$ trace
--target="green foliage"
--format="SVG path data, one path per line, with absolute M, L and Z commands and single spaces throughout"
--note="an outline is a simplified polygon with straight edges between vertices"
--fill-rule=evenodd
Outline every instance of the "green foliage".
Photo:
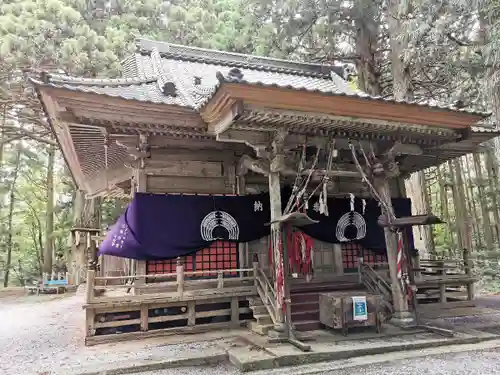
M 48 70 L 83 76 L 119 76 L 120 60 L 135 50 L 135 37 L 140 36 L 187 45 L 261 55 L 330 63 L 340 60 L 357 66 L 360 74 L 349 83 L 354 87 L 367 88 L 367 82 L 386 96 L 392 95 L 392 60 L 388 30 L 388 2 L 380 0 L 342 0 L 322 1 L 300 0 L 109 0 L 0 0 L 0 117 L 1 141 L 11 146 L 1 147 L 0 201 L 0 262 L 5 260 L 7 228 L 5 222 L 10 193 L 13 187 L 16 201 L 13 219 L 13 270 L 18 280 L 38 274 L 40 270 L 40 254 L 45 243 L 47 148 L 46 144 L 25 139 L 51 142 L 50 135 L 36 99 L 24 80 L 24 72 L 34 70 Z M 452 0 L 448 1 L 407 0 L 399 2 L 401 33 L 394 36 L 405 43 L 401 58 L 408 64 L 412 93 L 417 100 L 449 103 L 458 100 L 477 107 L 498 110 L 500 73 L 500 0 Z M 62 160 L 58 156 L 55 171 L 55 226 L 52 234 L 56 251 L 68 252 L 67 238 L 72 219 L 74 188 Z M 433 212 L 443 213 L 448 206 L 450 218 L 456 218 L 450 188 L 443 193 L 433 170 L 428 170 L 429 195 Z M 451 225 L 434 227 L 435 250 L 440 256 L 456 255 L 457 239 Z M 127 203 L 104 200 L 102 207 L 103 226 L 112 225 Z M 18 181 L 11 187 L 16 154 L 13 142 L 23 138 Z M 483 229 L 478 225 L 473 233 L 477 252 L 483 252 Z M 500 197 L 500 192 L 489 189 L 486 199 L 491 210 L 496 209 L 493 198 Z M 480 199 L 476 187 L 471 194 L 469 204 Z M 490 262 L 484 269 L 500 269 L 496 263 Z M 7 125 L 19 130 L 7 131 Z M 445 179 L 450 179 L 444 169 Z
M 46 203 L 47 191 L 46 179 L 47 171 L 47 147 L 33 142 L 23 142 L 11 145 L 4 152 L 3 174 L 1 181 L 4 188 L 2 195 L 7 202 L 10 198 L 5 192 L 14 189 L 15 202 L 13 216 L 13 257 L 11 268 L 12 283 L 22 285 L 25 281 L 38 278 L 40 274 L 41 258 L 41 252 L 45 244 Z M 72 225 L 71 208 L 70 202 L 73 189 L 72 183 L 64 168 L 61 158 L 58 158 L 55 168 L 56 172 L 55 185 L 55 200 L 54 215 L 55 229 L 52 235 L 55 246 L 54 251 L 67 252 L 69 230 Z M 6 247 L 8 234 L 6 224 L 8 213 L 6 207 L 7 203 L 3 204 L 1 212 L 2 218 L 0 228 L 0 265 L 4 268 L 4 255 L 7 251 Z M 17 147 L 21 147 L 21 155 L 18 168 L 18 176 L 15 186 L 11 186 L 13 172 L 16 167 L 16 157 Z

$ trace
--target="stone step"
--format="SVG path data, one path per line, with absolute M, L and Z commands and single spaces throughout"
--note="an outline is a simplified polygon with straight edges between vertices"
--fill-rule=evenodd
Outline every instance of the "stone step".
M 293 323 L 305 321 L 319 321 L 319 308 L 311 310 L 292 313 L 292 321 Z
M 258 322 L 254 321 L 249 321 L 247 324 L 247 328 L 251 330 L 251 331 L 255 333 L 263 336 L 267 335 L 270 330 L 273 329 L 274 325 L 272 324 L 259 324 Z
M 252 310 L 254 315 L 258 315 L 267 314 L 268 312 L 268 311 L 265 305 L 252 305 L 254 306 L 250 306 L 251 310 Z
M 272 324 L 272 321 L 270 316 L 266 313 L 267 314 L 262 314 L 258 315 L 254 314 L 254 318 L 259 325 L 263 325 Z

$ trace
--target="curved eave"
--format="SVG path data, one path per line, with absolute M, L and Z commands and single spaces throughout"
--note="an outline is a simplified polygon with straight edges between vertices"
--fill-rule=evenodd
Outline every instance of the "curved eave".
M 37 94 L 73 179 L 77 186 L 88 194 L 94 194 L 108 187 L 102 186 L 103 168 L 90 172 L 88 167 L 85 163 L 88 157 L 80 146 L 95 138 L 95 132 L 102 133 L 102 146 L 104 150 L 104 133 L 127 133 L 129 128 L 133 130 L 137 123 L 136 133 L 143 131 L 151 134 L 151 120 L 159 133 L 175 130 L 182 133 L 191 130 L 197 134 L 205 131 L 206 125 L 197 112 L 192 109 L 181 106 L 148 102 L 106 95 L 77 89 L 73 90 L 65 85 L 48 84 L 37 80 L 31 79 Z M 111 168 L 115 169 L 123 166 L 121 153 L 115 153 L 110 147 L 110 158 L 119 159 Z M 73 139 L 72 131 L 75 127 L 84 132 L 80 134 L 84 141 L 81 145 Z M 125 174 L 116 177 L 116 182 L 109 178 L 110 186 L 114 183 L 130 177 Z M 104 151 L 91 151 L 102 165 L 102 155 Z M 88 119 L 90 123 L 81 123 L 82 115 Z M 86 140 L 85 132 L 89 133 Z M 90 85 L 95 82 L 86 82 Z
M 44 96 L 41 92 L 39 85 L 34 84 L 35 91 L 40 102 L 48 122 L 53 135 L 57 143 L 59 148 L 62 152 L 64 160 L 70 172 L 73 182 L 76 184 L 78 188 L 85 191 L 88 190 L 85 184 L 85 179 L 81 172 L 81 168 L 75 164 L 76 160 L 76 153 L 72 150 L 67 147 L 61 140 L 60 135 L 54 125 L 54 121 L 53 110 L 49 110 L 48 106 L 53 107 L 54 103 Z M 69 157 L 70 154 L 74 159 Z
M 182 100 L 164 95 L 154 87 L 154 93 L 144 93 L 144 85 L 151 85 L 156 86 L 156 79 L 139 80 L 129 79 L 105 80 L 98 81 L 105 81 L 100 83 L 94 82 L 97 80 L 83 79 L 77 82 L 74 78 L 68 81 L 60 80 L 53 82 L 44 82 L 30 78 L 31 83 L 36 87 L 42 87 L 71 92 L 75 92 L 96 95 L 103 97 L 118 99 L 130 102 L 135 102 L 146 103 L 152 105 L 158 105 L 176 107 L 194 111 L 193 107 L 188 105 Z
M 321 113 L 338 116 L 379 120 L 418 125 L 423 125 L 454 129 L 466 129 L 491 115 L 483 112 L 409 102 L 401 102 L 359 94 L 332 93 L 316 90 L 300 89 L 283 86 L 269 85 L 259 82 L 248 82 L 244 81 L 230 82 L 219 77 L 221 82 L 214 95 L 205 103 L 200 112 L 205 121 L 209 124 L 220 120 L 235 103 L 242 102 L 246 105 L 252 105 L 279 109 Z

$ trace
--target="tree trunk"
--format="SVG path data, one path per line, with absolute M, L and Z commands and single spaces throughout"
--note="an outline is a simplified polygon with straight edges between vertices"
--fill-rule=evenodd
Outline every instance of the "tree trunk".
M 13 219 L 15 202 L 15 198 L 16 184 L 19 172 L 21 155 L 21 148 L 19 144 L 16 153 L 15 166 L 14 168 L 12 181 L 10 187 L 9 202 L 9 206 L 7 222 L 7 250 L 7 256 L 5 264 L 4 275 L 4 287 L 7 287 L 9 283 L 9 279 L 12 260 L 13 238 Z
M 54 240 L 53 236 L 54 228 L 54 172 L 55 150 L 54 146 L 50 145 L 48 151 L 48 160 L 46 180 L 47 188 L 46 219 L 45 243 L 43 261 L 43 272 L 51 273 L 52 269 L 54 246 Z
M 466 171 L 467 182 L 464 183 L 465 186 L 466 198 L 469 214 L 472 220 L 471 226 L 472 226 L 473 237 L 474 241 L 472 242 L 474 247 L 477 249 L 482 247 L 482 239 L 480 227 L 477 213 L 473 181 L 470 172 L 468 155 L 463 156 L 465 157 L 460 158 L 461 168 Z M 463 166 L 461 161 L 465 160 L 465 169 Z M 467 186 L 469 187 L 467 190 Z
M 441 214 L 443 218 L 446 223 L 447 229 L 445 233 L 445 239 L 449 239 L 448 255 L 452 258 L 453 251 L 456 247 L 453 235 L 453 230 L 451 226 L 450 216 L 449 209 L 449 205 L 448 192 L 446 184 L 446 178 L 441 171 L 441 167 L 445 168 L 445 165 L 436 167 L 437 173 L 437 177 L 439 186 L 441 202 Z
M 358 77 L 358 88 L 371 95 L 376 96 L 381 95 L 382 91 L 380 81 L 380 68 L 376 58 L 380 37 L 380 23 L 379 6 L 372 0 L 357 0 L 355 8 L 359 13 L 355 17 L 356 37 L 356 54 L 360 57 L 356 62 Z
M 498 170 L 493 149 L 489 147 L 486 153 L 486 164 L 491 197 L 492 203 L 493 214 L 495 226 L 495 235 L 497 243 L 500 243 L 500 215 L 499 208 L 500 210 L 498 195 L 500 191 L 498 179 Z
M 411 87 L 410 64 L 404 60 L 404 52 L 407 46 L 403 40 L 399 38 L 403 31 L 402 16 L 406 15 L 410 12 L 409 5 L 407 9 L 401 9 L 401 0 L 389 0 L 388 17 L 388 23 L 390 39 L 391 55 L 393 82 L 393 95 L 396 100 L 408 100 L 413 98 Z
M 412 98 L 411 87 L 411 81 L 409 65 L 404 59 L 405 41 L 399 38 L 402 32 L 402 26 L 401 17 L 411 12 L 409 8 L 403 9 L 399 0 L 389 0 L 388 5 L 388 12 L 387 16 L 390 41 L 393 82 L 393 95 L 396 100 L 407 100 Z M 391 281 L 393 290 L 393 297 L 395 300 L 402 299 L 395 304 L 395 309 L 408 311 L 408 303 L 407 299 L 394 293 L 396 285 L 399 281 L 394 275 L 395 269 L 391 269 L 395 266 L 390 262 Z M 411 192 L 415 192 L 418 188 L 422 189 L 422 186 L 414 186 L 410 185 L 406 190 L 410 193 L 408 197 L 412 198 Z M 389 248 L 395 244 L 387 243 L 388 251 L 387 249 L 388 256 L 395 253 L 398 249 L 394 248 L 389 251 Z M 422 190 L 420 190 L 419 198 L 422 198 Z M 386 232 L 386 243 L 389 237 Z M 430 249 L 418 249 L 425 251 Z
M 0 141 L 2 141 L 4 137 L 4 133 L 6 122 L 7 104 L 4 104 L 2 110 L 2 123 L 0 131 Z M 3 166 L 3 162 L 4 146 L 5 144 L 2 142 L 0 142 L 0 167 Z
M 404 60 L 404 53 L 407 46 L 404 40 L 399 38 L 403 31 L 402 16 L 411 13 L 410 6 L 405 9 L 402 9 L 400 0 L 390 0 L 388 10 L 388 23 L 390 39 L 392 72 L 393 78 L 393 95 L 395 100 L 411 100 L 413 96 L 411 84 L 410 63 Z M 406 183 L 406 188 L 408 195 L 412 202 L 413 212 L 422 214 L 429 213 L 430 208 L 426 195 L 425 176 L 423 170 L 410 176 Z M 417 240 L 415 245 L 421 252 L 422 256 L 432 253 L 433 249 L 430 247 L 432 243 L 432 233 L 430 227 L 426 226 L 419 229 L 414 229 L 414 236 Z
M 487 251 L 493 251 L 493 239 L 491 227 L 491 223 L 486 192 L 484 188 L 485 182 L 483 178 L 482 171 L 482 164 L 480 158 L 480 154 L 477 153 L 473 154 L 474 166 L 479 196 L 479 200 L 481 211 L 483 228 Z
M 71 254 L 71 262 L 73 267 L 77 270 L 83 269 L 86 265 L 85 252 L 85 239 L 81 236 L 75 234 L 72 239 Z M 84 219 L 85 194 L 82 190 L 77 190 L 75 194 L 73 208 L 73 224 L 74 228 L 82 228 Z
M 463 185 L 462 169 L 458 158 L 449 163 L 453 186 L 453 196 L 455 212 L 455 222 L 457 226 L 458 243 L 460 247 L 460 250 L 466 249 L 470 250 L 470 240 L 469 236 L 468 223 L 470 223 L 470 219 L 467 214 L 465 208 L 465 195 Z

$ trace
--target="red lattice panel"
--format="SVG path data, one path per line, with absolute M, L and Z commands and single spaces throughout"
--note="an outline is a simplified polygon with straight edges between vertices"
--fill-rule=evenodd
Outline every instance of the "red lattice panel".
M 192 255 L 181 257 L 184 267 L 184 272 L 197 271 L 207 271 L 200 275 L 196 275 L 196 277 L 202 277 L 215 276 L 217 272 L 208 272 L 211 271 L 238 269 L 238 244 L 234 242 L 224 241 L 215 241 L 210 247 L 201 250 Z M 175 273 L 176 269 L 177 259 L 171 259 L 167 260 L 163 260 L 147 261 L 147 274 L 154 274 Z M 236 272 L 224 274 L 227 275 L 236 275 Z M 186 278 L 190 278 L 188 275 Z
M 357 269 L 358 265 L 358 254 L 363 257 L 363 262 L 364 262 L 372 266 L 382 263 L 387 263 L 387 254 L 377 254 L 370 250 L 364 248 L 360 245 L 355 243 L 351 243 L 342 243 L 341 245 L 343 256 L 343 266 L 344 270 L 352 270 Z

